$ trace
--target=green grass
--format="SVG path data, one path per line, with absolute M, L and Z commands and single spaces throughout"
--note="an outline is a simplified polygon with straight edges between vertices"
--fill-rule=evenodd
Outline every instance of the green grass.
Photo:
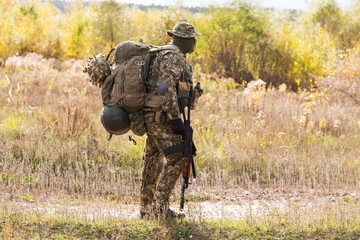
M 353 221 L 337 219 L 314 218 L 313 222 L 304 222 L 296 223 L 288 219 L 286 215 L 282 215 L 277 217 L 272 216 L 243 220 L 236 220 L 186 221 L 182 220 L 162 222 L 156 221 L 131 220 L 99 221 L 70 219 L 64 218 L 41 218 L 37 216 L 8 215 L 0 217 L 1 222 L 0 233 L 0 238 L 11 237 L 14 239 L 358 239 L 360 236 L 360 223 L 359 218 Z

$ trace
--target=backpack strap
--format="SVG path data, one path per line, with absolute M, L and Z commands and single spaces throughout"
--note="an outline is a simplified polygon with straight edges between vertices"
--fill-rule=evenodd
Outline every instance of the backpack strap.
M 144 82 L 146 82 L 149 75 L 149 73 L 151 61 L 152 56 L 153 56 L 159 52 L 167 50 L 177 50 L 176 46 L 170 45 L 166 45 L 164 46 L 152 46 L 150 50 L 147 51 L 145 57 L 144 72 L 143 76 Z M 163 97 L 155 95 L 158 91 L 156 87 L 156 89 L 150 93 L 146 94 L 145 107 L 153 108 L 154 110 L 157 109 L 162 106 L 163 101 Z
M 146 52 L 157 52 L 165 50 L 176 50 L 176 47 L 172 45 L 167 45 L 163 46 L 152 46 L 152 48 L 148 51 Z
M 157 96 L 156 94 L 158 91 L 156 88 L 154 91 L 146 95 L 145 105 L 146 107 L 155 108 L 161 107 L 163 99 L 161 96 Z
M 112 105 L 111 100 L 111 93 L 114 83 L 114 78 L 116 75 L 121 69 L 121 67 L 117 67 L 119 68 L 115 69 L 113 73 L 106 78 L 102 86 L 101 91 L 102 99 L 104 104 L 109 105 L 109 106 Z
M 151 58 L 153 54 L 153 52 L 147 52 L 145 56 L 145 63 L 143 67 L 144 67 L 143 76 L 143 82 L 146 82 L 147 78 L 148 78 L 150 66 L 151 60 Z
M 149 74 L 150 65 L 151 61 L 151 57 L 155 54 L 161 51 L 166 50 L 176 50 L 175 46 L 171 45 L 166 45 L 164 46 L 151 46 L 151 49 L 146 52 L 144 62 L 145 60 L 144 68 L 144 72 L 143 77 L 144 83 L 147 79 Z
M 106 58 L 106 61 L 108 61 L 108 57 L 109 58 L 111 53 L 116 49 L 114 48 L 112 48 L 109 52 Z

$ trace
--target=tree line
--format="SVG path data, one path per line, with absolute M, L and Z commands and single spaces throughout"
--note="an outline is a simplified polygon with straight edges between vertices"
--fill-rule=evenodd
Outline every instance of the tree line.
M 204 8 L 197 11 L 178 6 L 165 8 L 151 7 L 145 9 L 141 6 L 122 4 L 112 0 L 97 2 L 70 1 L 64 4 L 60 1 L 42 3 L 40 0 L 20 2 L 13 0 L 2 0 L 0 4 L 0 12 L 3 17 L 0 20 L 0 57 L 4 59 L 14 54 L 23 55 L 29 52 L 36 52 L 48 58 L 68 59 L 73 58 L 85 59 L 101 52 L 105 52 L 119 43 L 128 40 L 138 41 L 142 37 L 145 42 L 155 45 L 166 45 L 170 40 L 166 33 L 177 21 L 187 21 L 193 24 L 202 35 L 198 38 L 197 51 L 190 56 L 190 61 L 205 73 L 216 73 L 221 76 L 230 77 L 239 82 L 260 78 L 275 87 L 285 82 L 295 90 L 300 86 L 305 87 L 310 84 L 310 75 L 325 76 L 327 69 L 327 64 L 347 49 L 359 47 L 360 33 L 360 2 L 355 0 L 350 9 L 343 9 L 333 0 L 318 0 L 313 2 L 311 7 L 305 11 L 293 11 L 264 9 L 244 0 L 235 0 L 226 7 L 214 7 Z

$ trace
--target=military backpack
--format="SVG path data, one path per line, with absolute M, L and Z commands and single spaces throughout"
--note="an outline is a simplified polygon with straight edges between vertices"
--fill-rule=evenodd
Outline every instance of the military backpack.
M 104 106 L 102 114 L 102 122 L 106 130 L 111 134 L 120 135 L 126 133 L 130 128 L 134 134 L 141 136 L 145 134 L 146 130 L 142 110 L 144 106 L 151 107 L 161 107 L 161 98 L 155 95 L 158 91 L 146 92 L 146 83 L 148 78 L 151 73 L 151 66 L 158 52 L 165 50 L 175 49 L 171 45 L 156 47 L 139 42 L 126 41 L 118 45 L 106 55 L 101 54 L 90 60 L 84 71 L 88 73 L 91 83 L 100 87 L 102 99 Z M 124 114 L 125 111 L 129 116 L 129 127 L 124 124 L 122 129 L 115 131 L 110 131 L 113 127 L 105 125 L 107 122 L 116 123 L 124 123 L 127 117 L 121 116 L 115 121 L 104 121 L 109 116 L 112 120 L 115 116 L 114 112 Z M 108 62 L 108 58 L 114 50 L 112 67 Z M 116 110 L 116 107 L 123 109 L 124 111 Z

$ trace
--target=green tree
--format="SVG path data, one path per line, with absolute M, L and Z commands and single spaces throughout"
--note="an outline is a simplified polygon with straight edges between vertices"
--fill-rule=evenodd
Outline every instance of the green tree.
M 342 10 L 337 4 L 334 0 L 319 0 L 314 2 L 308 15 L 307 18 L 312 23 L 319 26 L 327 31 L 331 37 L 333 41 L 335 41 L 338 48 L 343 49 L 352 48 L 359 42 L 360 38 L 360 22 L 359 18 L 360 10 L 360 4 L 359 0 L 354 0 L 352 5 L 349 10 Z
M 191 13 L 180 6 L 176 7 L 172 7 L 168 9 L 162 11 L 159 18 L 158 18 L 153 26 L 152 33 L 153 31 L 153 37 L 151 40 L 153 44 L 160 45 L 164 45 L 168 44 L 171 40 L 171 38 L 166 34 L 167 30 L 169 30 L 173 29 L 173 28 L 177 22 L 182 21 L 190 22 L 190 24 L 192 20 L 191 17 Z
M 319 26 L 323 28 L 324 28 L 334 37 L 336 37 L 340 30 L 344 22 L 343 20 L 344 20 L 342 16 L 342 10 L 334 0 L 319 0 L 314 2 L 311 8 L 311 9 L 309 18 L 312 23 L 321 25 Z
M 359 44 L 360 40 L 360 1 L 358 0 L 354 0 L 350 8 L 350 10 L 344 12 L 343 16 L 345 24 L 342 24 L 341 31 L 340 29 L 339 37 L 340 47 L 344 49 L 352 48 Z
M 243 1 L 235 1 L 230 8 L 211 8 L 206 18 L 200 19 L 197 24 L 202 35 L 199 39 L 198 50 L 198 56 L 206 62 L 208 67 L 204 70 L 223 72 L 225 76 L 232 77 L 237 81 L 245 80 L 248 81 L 253 79 L 260 74 L 262 65 L 265 61 L 264 58 L 268 43 L 268 36 L 265 27 L 266 22 L 265 18 L 261 16 L 260 10 Z
M 124 22 L 123 13 L 124 5 L 118 3 L 114 0 L 108 0 L 98 3 L 100 4 L 95 5 L 94 9 L 95 15 L 93 19 L 93 26 L 97 42 L 98 40 L 102 46 L 110 47 L 111 48 L 121 41 L 124 40 L 122 36 L 123 31 L 122 26 Z

